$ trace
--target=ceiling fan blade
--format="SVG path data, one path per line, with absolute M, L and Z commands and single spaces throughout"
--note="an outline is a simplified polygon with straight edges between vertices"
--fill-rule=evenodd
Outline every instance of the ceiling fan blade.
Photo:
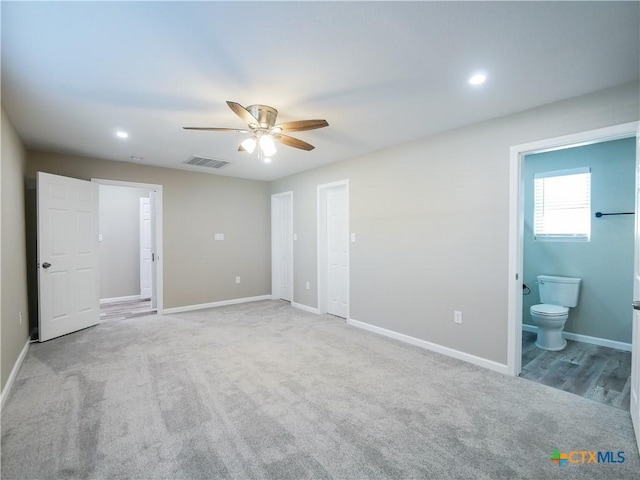
M 260 126 L 258 120 L 247 110 L 241 105 L 235 102 L 227 101 L 227 104 L 231 109 L 237 115 L 246 123 L 250 126 L 253 125 L 256 127 Z
M 273 134 L 272 137 L 277 141 L 288 146 L 301 149 L 308 151 L 312 150 L 316 147 L 308 143 L 303 141 L 287 135 L 277 134 Z
M 213 127 L 183 127 L 183 129 L 191 130 L 210 131 L 231 131 L 239 133 L 249 133 L 249 131 L 247 130 L 233 128 Z
M 326 127 L 329 125 L 327 121 L 318 119 L 316 120 L 308 120 L 287 122 L 277 125 L 272 128 L 279 129 L 283 132 L 290 132 L 310 130 Z

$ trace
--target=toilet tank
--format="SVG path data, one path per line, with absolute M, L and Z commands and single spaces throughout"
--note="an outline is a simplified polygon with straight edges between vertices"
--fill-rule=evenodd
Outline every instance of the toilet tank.
M 536 277 L 539 285 L 540 297 L 541 302 L 545 304 L 550 304 L 568 307 L 577 307 L 581 278 L 564 277 L 544 275 L 540 275 Z

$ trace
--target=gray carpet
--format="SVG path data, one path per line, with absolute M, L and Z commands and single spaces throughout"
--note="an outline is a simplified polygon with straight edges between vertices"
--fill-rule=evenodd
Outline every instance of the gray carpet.
M 2 479 L 76 478 L 205 479 L 275 479 L 532 478 L 616 478 L 639 478 L 640 462 L 628 412 L 522 379 L 506 376 L 344 325 L 339 318 L 302 313 L 283 302 L 266 301 L 170 316 L 151 316 L 108 322 L 31 348 L 2 413 Z M 560 467 L 549 461 L 553 450 L 624 451 L 626 462 L 619 464 L 572 464 Z

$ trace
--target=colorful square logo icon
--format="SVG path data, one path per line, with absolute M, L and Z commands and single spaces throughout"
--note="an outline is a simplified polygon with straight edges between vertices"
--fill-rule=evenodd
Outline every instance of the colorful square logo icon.
M 558 449 L 554 449 L 553 454 L 550 458 L 551 462 L 555 463 L 559 466 L 561 467 L 565 465 L 568 461 L 568 455 L 564 453 L 560 453 Z

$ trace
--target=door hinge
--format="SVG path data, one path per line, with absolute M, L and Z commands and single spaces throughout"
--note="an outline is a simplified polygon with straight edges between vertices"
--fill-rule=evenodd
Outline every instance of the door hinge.
M 155 260 L 155 253 L 152 253 L 152 262 L 156 261 Z

